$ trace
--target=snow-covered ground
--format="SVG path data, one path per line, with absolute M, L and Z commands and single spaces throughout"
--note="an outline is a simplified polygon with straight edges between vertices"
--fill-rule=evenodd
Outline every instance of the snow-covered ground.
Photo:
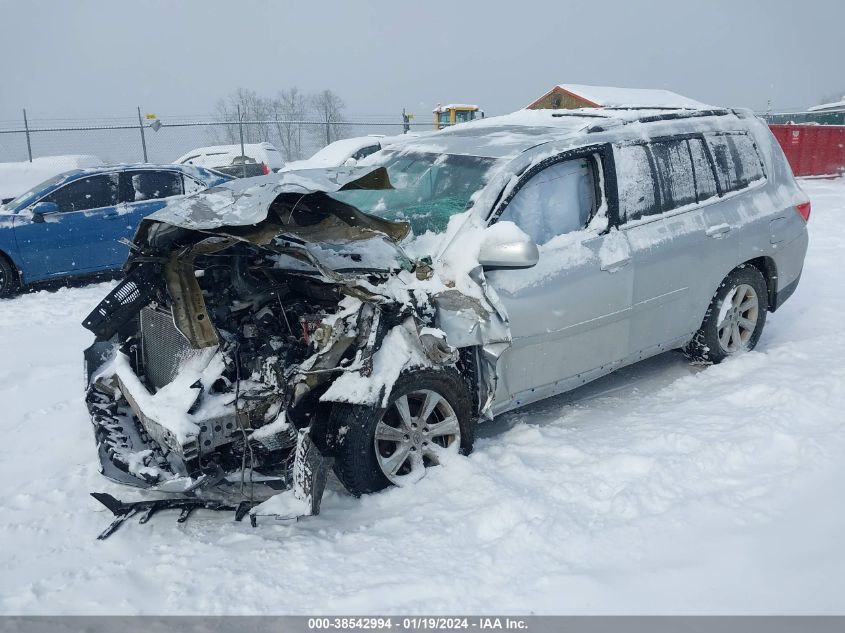
M 456 457 L 411 488 L 393 489 L 358 500 L 344 494 L 336 483 L 324 500 L 322 515 L 291 526 L 237 524 L 227 515 L 197 511 L 185 525 L 175 523 L 176 512 L 161 513 L 145 526 L 131 520 L 105 543 L 94 540 L 111 518 L 87 493 L 100 489 L 130 499 L 138 493 L 108 483 L 97 474 L 93 442 L 82 398 L 81 351 L 92 338 L 78 322 L 107 291 L 108 284 L 29 294 L 0 304 L 0 613 L 444 613 L 845 613 L 842 575 L 845 568 L 845 364 L 843 256 L 845 249 L 845 180 L 804 182 L 812 199 L 811 244 L 802 281 L 794 297 L 770 318 L 757 351 L 713 367 L 690 367 L 679 354 L 668 353 L 480 428 L 475 452 L 468 458 Z

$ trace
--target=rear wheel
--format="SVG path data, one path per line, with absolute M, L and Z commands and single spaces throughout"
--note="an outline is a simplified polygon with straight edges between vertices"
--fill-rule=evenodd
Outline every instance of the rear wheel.
M 762 333 L 765 323 L 768 306 L 766 281 L 758 269 L 749 265 L 743 265 L 731 272 L 720 285 L 710 304 L 701 327 L 692 340 L 684 349 L 685 354 L 694 361 L 716 363 L 738 353 L 754 349 Z
M 378 409 L 356 405 L 335 404 L 332 411 L 332 428 L 340 429 L 335 466 L 335 473 L 348 490 L 356 496 L 380 490 L 392 484 L 403 485 L 416 482 L 425 475 L 426 468 L 439 464 L 442 458 L 449 453 L 470 453 L 472 446 L 471 401 L 463 378 L 454 370 L 424 369 L 403 374 L 395 383 L 386 408 Z
M 13 294 L 18 289 L 18 281 L 16 271 L 12 264 L 4 255 L 0 254 L 0 297 L 7 297 Z

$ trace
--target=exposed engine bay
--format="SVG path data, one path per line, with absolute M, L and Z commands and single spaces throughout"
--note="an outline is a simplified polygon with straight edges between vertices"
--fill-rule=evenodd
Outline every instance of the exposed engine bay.
M 342 375 L 359 382 L 372 375 L 374 360 L 388 332 L 398 330 L 409 344 L 394 373 L 408 366 L 456 365 L 462 356 L 435 326 L 438 307 L 430 289 L 440 290 L 441 312 L 452 315 L 475 311 L 490 320 L 484 307 L 458 300 L 449 289 L 433 282 L 430 261 L 410 261 L 396 244 L 408 231 L 407 226 L 363 214 L 319 191 L 297 194 L 272 190 L 263 220 L 242 226 L 174 224 L 148 217 L 137 234 L 125 277 L 83 323 L 98 339 L 85 353 L 88 380 L 87 403 L 94 426 L 103 475 L 121 483 L 181 494 L 172 504 L 134 506 L 97 496 L 118 517 L 103 538 L 134 512 L 144 510 L 146 520 L 156 509 L 193 507 L 240 508 L 240 517 L 271 495 L 287 490 L 291 515 L 316 514 L 340 428 L 329 428 L 331 403 L 348 397 L 333 387 Z M 381 375 L 369 396 L 353 395 L 360 402 L 377 408 L 390 386 Z M 389 186 L 385 175 L 369 170 L 363 178 L 347 180 L 357 186 Z M 360 253 L 382 252 L 386 242 L 390 256 L 385 267 L 372 267 Z M 323 252 L 331 243 L 330 266 L 308 246 L 318 241 Z M 208 209 L 192 209 L 193 217 L 201 217 Z M 185 499 L 203 499 L 198 505 L 185 504 Z

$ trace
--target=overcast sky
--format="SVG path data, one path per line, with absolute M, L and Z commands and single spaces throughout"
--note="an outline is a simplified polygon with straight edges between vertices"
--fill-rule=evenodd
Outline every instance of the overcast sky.
M 240 86 L 269 95 L 294 84 L 304 91 L 332 88 L 347 102 L 347 113 L 396 115 L 403 108 L 426 117 L 437 102 L 467 102 L 480 104 L 489 113 L 503 113 L 522 107 L 557 83 L 666 88 L 710 104 L 765 109 L 770 98 L 774 109 L 803 108 L 834 92 L 845 93 L 845 60 L 843 38 L 845 3 L 840 0 L 690 1 L 576 0 L 488 2 L 483 0 L 392 2 L 256 2 L 204 0 L 193 2 L 0 0 L 0 120 L 19 119 L 22 106 L 32 118 L 123 116 L 134 112 L 135 105 L 160 116 L 212 114 L 217 99 Z

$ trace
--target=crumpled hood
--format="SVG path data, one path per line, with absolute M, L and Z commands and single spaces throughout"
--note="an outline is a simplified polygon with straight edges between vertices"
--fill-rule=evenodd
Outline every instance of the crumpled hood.
M 289 235 L 308 242 L 358 239 L 354 233 L 377 231 L 397 241 L 402 239 L 410 232 L 407 223 L 389 221 L 364 213 L 349 205 L 336 201 L 323 204 L 324 218 L 303 223 L 293 218 L 270 218 L 270 206 L 283 194 L 305 196 L 357 189 L 375 190 L 392 188 L 387 171 L 384 167 L 339 167 L 286 172 L 253 178 L 234 180 L 174 202 L 144 219 L 137 237 L 144 237 L 152 224 L 162 223 L 187 229 L 206 232 L 248 234 L 260 241 L 258 235 Z M 262 227 L 258 230 L 263 223 L 272 225 Z

